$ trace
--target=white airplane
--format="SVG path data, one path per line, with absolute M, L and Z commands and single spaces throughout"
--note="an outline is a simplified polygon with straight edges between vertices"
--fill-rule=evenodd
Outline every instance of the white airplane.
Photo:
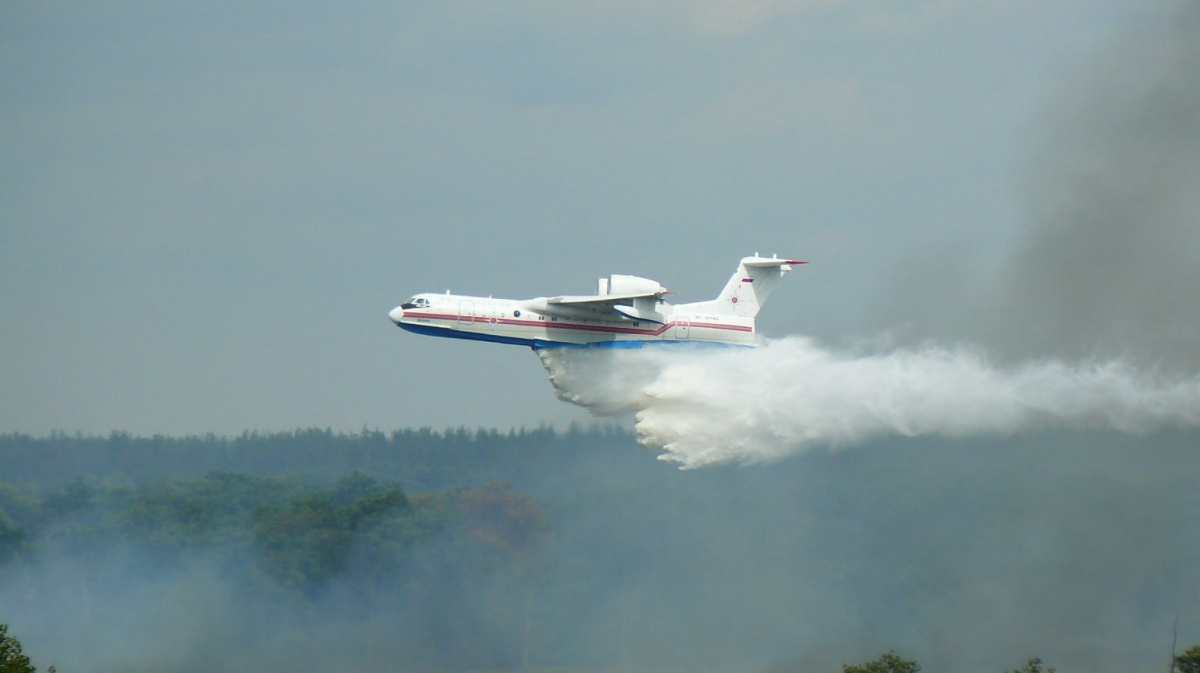
M 518 300 L 431 293 L 418 294 L 388 313 L 398 327 L 418 334 L 523 345 L 538 349 L 553 347 L 596 347 L 639 348 L 650 343 L 677 342 L 756 345 L 755 317 L 778 281 L 802 261 L 760 257 L 756 254 L 742 259 L 736 272 L 715 300 L 671 305 L 663 297 L 672 293 L 655 281 L 631 275 L 615 275 L 599 279 L 596 295 L 544 297 Z

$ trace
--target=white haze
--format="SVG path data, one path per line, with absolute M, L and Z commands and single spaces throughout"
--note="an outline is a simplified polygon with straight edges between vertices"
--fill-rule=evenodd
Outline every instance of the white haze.
M 1200 427 L 1200 376 L 1172 376 L 1135 367 L 1119 360 L 1071 364 L 1056 360 L 1032 361 L 1012 366 L 994 365 L 980 349 L 931 346 L 876 352 L 829 349 L 808 338 L 792 337 L 769 342 L 757 349 L 668 347 L 633 350 L 543 350 L 540 354 L 560 398 L 585 407 L 600 416 L 634 412 L 639 441 L 662 452 L 660 459 L 691 468 L 720 463 L 761 463 L 818 448 L 835 449 L 885 435 L 965 437 L 989 434 L 1008 434 L 1053 427 L 1103 429 L 1137 433 L 1165 427 Z

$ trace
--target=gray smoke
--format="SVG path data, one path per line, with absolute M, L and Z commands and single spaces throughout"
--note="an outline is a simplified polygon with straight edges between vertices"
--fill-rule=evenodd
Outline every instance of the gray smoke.
M 1172 1 L 1117 38 L 1087 65 L 1061 81 L 1059 90 L 1052 93 L 1034 139 L 1031 155 L 1019 183 L 1024 194 L 1024 230 L 1014 249 L 994 270 L 940 259 L 903 272 L 893 293 L 883 298 L 878 320 L 889 327 L 904 326 L 914 338 L 964 339 L 985 345 L 992 354 L 1014 360 L 1054 356 L 1067 358 L 1122 357 L 1141 363 L 1195 371 L 1200 365 L 1200 43 L 1200 4 Z
M 1200 418 L 1200 94 L 1200 3 L 1186 2 L 1155 13 L 1119 39 L 1053 96 L 1023 181 L 1027 197 L 1026 227 L 1013 250 L 992 272 L 934 255 L 892 284 L 877 322 L 897 347 L 889 350 L 831 349 L 804 338 L 783 339 L 753 352 L 542 354 L 560 397 L 603 414 L 635 411 L 640 440 L 684 466 L 769 460 L 817 446 L 837 447 L 884 435 L 961 437 L 1059 427 L 1145 431 L 1165 426 L 1196 427 Z

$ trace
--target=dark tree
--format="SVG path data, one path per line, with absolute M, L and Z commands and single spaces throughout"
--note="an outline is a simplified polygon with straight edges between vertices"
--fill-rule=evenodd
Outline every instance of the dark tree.
M 1200 673 L 1200 644 L 1190 647 L 1185 653 L 1175 657 L 1175 669 L 1181 673 Z
M 1022 668 L 1014 670 L 1012 673 L 1056 673 L 1056 669 L 1052 667 L 1047 668 L 1043 668 L 1043 663 L 1041 659 L 1037 657 L 1035 657 L 1028 660 L 1026 664 Z
M 549 541 L 549 528 L 546 512 L 535 498 L 513 492 L 509 483 L 492 482 L 483 488 L 465 494 L 462 502 L 469 536 L 498 560 L 512 570 L 517 580 L 517 590 L 521 595 L 519 602 L 523 620 L 520 639 L 522 668 L 529 668 L 533 617 L 534 595 L 543 574 L 541 551 Z
M 843 673 L 918 673 L 922 667 L 915 661 L 905 660 L 893 651 L 889 651 L 875 660 L 859 665 L 843 665 Z
M 0 673 L 36 673 L 36 669 L 32 664 L 28 656 L 24 655 L 19 641 L 13 636 L 8 635 L 8 626 L 0 623 Z M 53 673 L 55 668 L 51 667 L 49 671 Z
M 287 508 L 262 507 L 255 511 L 253 535 L 263 554 L 262 562 L 267 573 L 281 585 L 311 597 L 321 589 L 327 581 L 342 569 L 352 542 L 352 533 L 347 511 L 326 497 L 317 495 L 295 499 Z
M 27 535 L 24 529 L 11 525 L 7 520 L 0 511 L 0 566 L 17 554 L 24 548 Z
M 1012 673 L 1056 673 L 1058 669 L 1053 667 L 1047 668 L 1042 668 L 1042 659 L 1034 655 L 1033 659 L 1026 661 L 1024 666 L 1017 669 Z

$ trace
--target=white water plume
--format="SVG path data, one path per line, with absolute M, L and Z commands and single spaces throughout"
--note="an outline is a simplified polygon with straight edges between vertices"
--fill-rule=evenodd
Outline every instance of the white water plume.
M 985 434 L 1007 434 L 1047 427 L 1112 429 L 1125 432 L 1143 432 L 1166 426 L 1200 427 L 1200 376 L 1170 376 L 1138 369 L 1119 360 L 1072 365 L 1059 361 L 1039 361 L 1008 368 L 993 366 L 979 350 L 927 347 L 879 353 L 838 352 L 821 346 L 809 338 L 792 337 L 774 341 L 756 349 L 652 348 L 633 350 L 544 350 L 539 352 L 560 398 L 607 416 L 633 411 L 640 443 L 663 452 L 660 458 L 688 468 L 727 462 L 750 463 L 769 461 L 818 447 L 837 448 L 885 435 L 964 437 Z

